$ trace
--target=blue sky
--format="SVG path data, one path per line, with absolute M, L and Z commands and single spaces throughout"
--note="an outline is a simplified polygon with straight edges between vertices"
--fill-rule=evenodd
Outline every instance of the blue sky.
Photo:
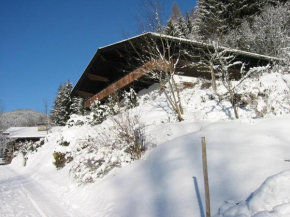
M 133 36 L 137 34 L 136 15 L 141 12 L 140 0 L 45 0 L 41 1 L 37 0 L 2 0 L 0 3 L 0 98 L 1 102 L 4 106 L 6 112 L 18 109 L 33 109 L 40 112 L 44 112 L 44 99 L 47 99 L 51 110 L 59 85 L 69 80 L 75 85 L 78 80 L 98 48 L 124 39 L 123 32 L 127 35 Z M 195 0 L 190 1 L 186 0 L 179 0 L 173 1 L 165 0 L 165 15 L 169 16 L 174 1 L 178 4 L 182 12 L 188 11 L 195 6 Z

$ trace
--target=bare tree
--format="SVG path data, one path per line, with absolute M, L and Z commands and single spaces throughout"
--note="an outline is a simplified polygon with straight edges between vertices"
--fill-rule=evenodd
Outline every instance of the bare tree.
M 48 108 L 48 102 L 47 97 L 43 99 L 43 103 L 45 115 L 45 124 L 47 133 L 48 133 L 49 123 Z
M 225 50 L 220 52 L 216 51 L 217 56 L 218 60 L 217 65 L 215 65 L 215 68 L 218 74 L 221 79 L 224 86 L 227 90 L 229 94 L 229 98 L 231 103 L 234 110 L 235 117 L 238 119 L 239 117 L 235 98 L 236 92 L 236 88 L 248 75 L 249 74 L 245 74 L 244 70 L 245 64 L 240 61 L 235 61 L 235 56 L 231 54 L 227 53 L 227 51 Z M 240 65 L 240 74 L 241 78 L 238 82 L 238 84 L 234 85 L 233 82 L 232 82 L 235 76 L 230 72 L 230 68 L 232 68 L 239 65 Z M 215 51 L 219 48 L 215 46 Z
M 211 84 L 213 89 L 216 94 L 217 92 L 216 75 L 217 73 L 215 69 L 215 65 L 218 64 L 219 60 L 219 51 L 216 49 L 212 49 L 212 45 L 209 45 L 204 48 L 199 48 L 193 47 L 191 52 L 189 51 L 185 51 L 186 55 L 189 60 L 190 64 L 188 64 L 188 67 L 196 68 L 197 71 L 202 73 L 203 74 L 209 74 L 211 78 Z
M 6 135 L 4 135 L 2 131 L 4 130 L 4 126 L 2 125 L 4 125 L 3 116 L 2 118 L 4 111 L 4 105 L 0 99 L 0 154 L 1 156 L 5 156 L 8 150 L 8 144 L 10 140 L 8 139 Z
M 137 62 L 138 68 L 139 69 L 138 73 L 141 73 L 150 78 L 158 81 L 161 85 L 160 90 L 165 95 L 168 102 L 173 110 L 176 114 L 179 121 L 183 121 L 183 111 L 180 94 L 179 88 L 174 79 L 174 75 L 176 75 L 177 71 L 177 65 L 180 59 L 180 43 L 170 40 L 170 37 L 165 36 L 161 34 L 148 34 L 143 41 L 135 43 L 130 42 L 132 47 L 135 52 L 133 56 L 134 60 L 133 62 Z
M 220 47 L 218 42 L 212 42 L 211 45 L 207 45 L 206 47 L 197 49 L 199 52 L 186 52 L 188 59 L 191 60 L 188 66 L 190 67 L 194 67 L 202 73 L 206 74 L 210 74 L 212 87 L 216 95 L 221 99 L 225 97 L 218 93 L 217 86 L 217 80 L 220 80 L 227 91 L 226 97 L 229 97 L 229 100 L 233 107 L 235 116 L 238 120 L 239 117 L 236 102 L 236 90 L 237 86 L 241 84 L 244 80 L 250 76 L 254 70 L 245 71 L 245 63 L 241 61 L 237 61 L 235 55 L 228 49 Z
M 178 7 L 177 3 L 174 3 L 172 7 L 172 11 L 170 15 L 170 19 L 177 21 L 178 21 L 178 19 L 182 16 L 179 6 Z
M 3 118 L 2 118 L 4 111 L 4 105 L 0 99 L 0 132 L 3 128 Z

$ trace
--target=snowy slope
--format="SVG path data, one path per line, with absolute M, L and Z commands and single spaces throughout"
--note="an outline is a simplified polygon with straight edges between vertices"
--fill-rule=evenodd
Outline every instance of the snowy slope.
M 209 173 L 212 209 L 212 213 L 217 213 L 219 207 L 223 205 L 224 201 L 234 201 L 238 202 L 244 200 L 261 185 L 266 178 L 279 172 L 290 169 L 290 163 L 284 160 L 289 159 L 290 143 L 290 136 L 288 132 L 290 119 L 261 120 L 251 124 L 238 121 L 212 123 L 202 127 L 203 123 L 183 123 L 168 128 L 178 136 L 178 129 L 183 128 L 186 132 L 193 128 L 194 132 L 178 137 L 162 144 L 152 151 L 146 160 L 142 160 L 120 169 L 116 169 L 107 176 L 93 184 L 82 186 L 78 186 L 69 178 L 67 169 L 56 171 L 51 162 L 52 158 L 53 145 L 41 148 L 36 156 L 31 157 L 29 165 L 25 169 L 25 174 L 32 173 L 32 177 L 51 189 L 73 207 L 82 210 L 86 216 L 167 216 L 204 216 L 204 193 L 201 157 L 200 137 L 205 136 L 207 141 Z
M 211 88 L 205 89 L 199 80 L 182 77 L 179 82 L 189 81 L 194 84 L 192 88 L 182 87 L 181 97 L 183 102 L 185 122 L 178 123 L 165 98 L 158 90 L 156 85 L 149 91 L 143 91 L 140 100 L 140 106 L 130 111 L 134 114 L 139 114 L 141 122 L 145 123 L 147 140 L 150 144 L 147 151 L 141 160 L 122 164 L 122 168 L 114 168 L 103 178 L 95 177 L 95 183 L 87 184 L 81 184 L 76 181 L 70 169 L 82 159 L 90 158 L 92 152 L 79 144 L 86 140 L 96 141 L 104 131 L 109 132 L 107 140 L 112 136 L 114 127 L 109 119 L 100 125 L 94 126 L 89 126 L 89 117 L 76 117 L 84 123 L 78 126 L 67 126 L 59 131 L 48 135 L 45 140 L 45 144 L 35 152 L 29 155 L 26 167 L 22 167 L 23 160 L 21 155 L 14 159 L 12 165 L 4 167 L 12 168 L 22 176 L 33 180 L 50 190 L 50 195 L 54 195 L 72 213 L 77 213 L 81 216 L 129 216 L 133 217 L 150 216 L 154 217 L 193 216 L 205 216 L 204 209 L 204 191 L 201 158 L 201 147 L 200 136 L 206 136 L 207 146 L 212 214 L 218 216 L 249 217 L 264 211 L 279 209 L 276 214 L 289 212 L 280 203 L 289 203 L 284 200 L 273 203 L 261 202 L 264 196 L 257 196 L 259 202 L 249 207 L 250 196 L 264 181 L 268 177 L 290 169 L 289 159 L 290 143 L 289 127 L 290 123 L 289 111 L 290 75 L 272 72 L 246 81 L 237 87 L 237 93 L 241 95 L 241 100 L 244 105 L 239 108 L 240 119 L 235 121 L 230 103 L 226 100 L 220 100 L 215 97 Z M 64 168 L 57 170 L 53 164 L 53 152 L 58 151 L 64 153 L 73 153 L 74 150 L 79 150 L 74 157 L 78 160 L 70 162 Z M 224 87 L 218 82 L 218 93 L 223 94 Z M 70 146 L 60 145 L 62 141 L 66 141 Z M 121 151 L 115 156 L 119 157 L 125 153 Z M 271 188 L 275 188 L 275 182 L 270 182 Z M 114 156 L 114 152 L 110 152 L 110 156 Z

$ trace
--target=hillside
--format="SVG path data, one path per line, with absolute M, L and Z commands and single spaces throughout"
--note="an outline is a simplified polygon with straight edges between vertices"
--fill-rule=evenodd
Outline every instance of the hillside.
M 35 126 L 40 123 L 43 123 L 45 120 L 45 114 L 37 112 L 33 110 L 27 109 L 19 109 L 21 110 L 17 110 L 10 112 L 6 112 L 2 113 L 0 122 L 4 130 L 10 127 L 24 127 Z
M 24 191 L 37 206 L 37 210 L 47 214 L 55 210 L 54 216 L 66 212 L 66 216 L 84 216 L 135 217 L 148 216 L 152 217 L 199 216 L 204 217 L 204 192 L 201 159 L 200 136 L 206 136 L 207 145 L 212 214 L 218 217 L 282 216 L 290 213 L 288 207 L 290 200 L 282 195 L 289 195 L 288 188 L 283 187 L 289 178 L 287 172 L 268 178 L 283 171 L 290 169 L 289 159 L 290 143 L 288 132 L 290 121 L 289 108 L 289 93 L 290 75 L 272 70 L 271 73 L 264 72 L 247 79 L 237 87 L 237 93 L 241 96 L 238 110 L 240 119 L 235 120 L 232 107 L 227 98 L 221 99 L 216 97 L 211 87 L 205 86 L 203 81 L 192 78 L 178 77 L 183 105 L 185 122 L 178 122 L 165 97 L 155 85 L 139 93 L 139 105 L 116 116 L 109 116 L 102 124 L 95 124 L 95 113 L 84 116 L 73 115 L 66 126 L 58 132 L 50 133 L 45 139 L 45 143 L 36 151 L 28 152 L 27 166 L 23 167 L 23 157 L 20 153 L 3 172 L 11 180 L 19 179 L 25 180 Z M 23 210 L 21 203 L 14 207 L 2 199 L 0 211 L 23 213 L 32 216 L 36 209 L 32 207 Z M 137 133 L 144 145 L 141 151 L 131 149 L 129 138 Z M 12 184 L 5 186 L 10 199 L 14 201 Z M 218 91 L 221 95 L 225 90 L 222 83 L 218 82 Z M 52 202 L 50 197 L 62 204 L 62 208 Z M 272 201 L 267 198 L 267 193 L 273 194 Z M 41 198 L 39 192 L 43 192 L 46 198 Z M 141 159 L 137 159 L 140 153 Z
M 215 123 L 201 122 L 192 122 L 173 124 L 159 124 L 153 128 L 151 132 L 160 135 L 160 139 L 167 142 L 162 143 L 144 159 L 123 167 L 112 170 L 109 175 L 93 184 L 79 185 L 75 182 L 70 170 L 74 163 L 68 164 L 65 168 L 57 171 L 52 163 L 53 159 L 52 155 L 57 146 L 58 134 L 51 135 L 47 138 L 49 142 L 35 154 L 30 157 L 26 168 L 18 169 L 22 162 L 21 158 L 16 159 L 11 166 L 15 171 L 21 172 L 26 179 L 33 179 L 26 184 L 38 186 L 40 182 L 43 187 L 52 191 L 51 195 L 70 212 L 81 212 L 83 216 L 121 216 L 128 217 L 149 216 L 153 217 L 198 216 L 204 217 L 204 192 L 201 153 L 200 135 L 206 137 L 207 145 L 212 214 L 222 213 L 233 214 L 225 216 L 237 216 L 241 213 L 251 217 L 250 212 L 271 211 L 275 206 L 290 203 L 289 198 L 280 200 L 264 201 L 253 199 L 253 205 L 250 210 L 246 209 L 247 205 L 246 199 L 261 185 L 266 178 L 282 171 L 289 170 L 290 166 L 288 161 L 290 148 L 290 139 L 287 132 L 290 122 L 289 118 L 255 121 L 248 123 L 241 121 L 223 121 Z M 85 129 L 74 127 L 70 129 L 64 129 L 60 134 L 76 138 L 85 134 Z M 276 192 L 276 197 L 282 196 Z M 290 192 L 282 192 L 288 195 Z M 76 214 L 71 216 L 80 216 Z

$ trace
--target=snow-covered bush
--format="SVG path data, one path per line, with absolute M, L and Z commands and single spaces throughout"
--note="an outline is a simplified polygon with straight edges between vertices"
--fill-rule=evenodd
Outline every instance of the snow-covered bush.
M 38 151 L 36 150 L 41 147 L 44 143 L 44 139 L 40 139 L 39 141 L 31 141 L 31 140 L 23 142 L 16 143 L 16 150 L 15 155 L 19 155 L 17 154 L 21 153 L 23 157 L 23 166 L 26 166 L 27 161 L 29 157 L 29 154 L 31 154 Z
M 108 109 L 108 114 L 112 116 L 117 115 L 120 111 L 119 101 L 119 97 L 118 93 L 117 93 L 110 95 L 107 100 L 106 105 Z
M 69 154 L 73 160 L 70 171 L 72 175 L 78 182 L 85 183 L 90 183 L 96 181 L 96 179 L 101 178 L 111 171 L 113 168 L 122 166 L 140 158 L 146 149 L 145 126 L 140 120 L 141 117 L 128 111 L 112 118 L 112 122 L 108 128 L 103 126 L 98 128 L 97 135 L 89 135 L 84 138 L 77 140 L 71 148 L 71 153 Z M 68 154 L 62 157 L 67 159 Z
M 129 153 L 131 155 L 132 159 L 140 159 L 142 155 L 146 148 L 145 127 L 144 122 L 143 124 L 140 120 L 141 115 L 139 114 L 135 114 L 131 112 L 124 112 L 118 116 L 113 118 L 114 128 L 116 128 L 112 131 L 114 132 L 116 138 L 115 139 L 118 143 L 122 144 L 123 143 L 127 147 L 125 151 Z
M 92 122 L 91 123 L 92 125 L 96 125 L 101 123 L 105 120 L 108 115 L 108 111 L 109 111 L 108 107 L 106 105 L 102 105 L 100 101 L 98 99 L 94 101 L 95 102 L 91 104 L 90 108 L 91 112 L 90 114 Z
M 55 152 L 53 153 L 54 161 L 53 163 L 57 169 L 60 169 L 64 167 L 67 161 L 64 153 L 59 152 Z
M 71 114 L 82 115 L 84 115 L 85 110 L 84 105 L 84 99 L 79 97 L 74 97 L 71 99 L 71 103 L 70 108 Z
M 93 125 L 91 126 L 95 125 L 95 120 L 93 115 L 79 116 L 81 115 L 72 114 L 74 115 L 71 115 L 69 120 L 67 122 L 67 126 L 69 127 L 78 126 L 89 125 Z
M 78 182 L 85 183 L 90 183 L 96 181 L 97 178 L 101 178 L 114 168 L 122 166 L 122 164 L 131 162 L 131 158 L 129 154 L 125 152 L 123 147 L 117 144 L 113 144 L 113 140 L 109 140 L 105 145 L 103 141 L 93 137 L 88 136 L 88 137 L 78 141 L 76 146 L 72 148 L 72 155 L 74 159 L 73 164 L 70 171 L 72 175 Z
M 134 90 L 133 88 L 129 88 L 131 89 L 127 92 L 126 90 L 123 94 L 124 102 L 124 106 L 126 109 L 130 109 L 135 107 L 139 105 L 139 101 L 138 103 L 139 98 L 137 94 Z
M 57 141 L 55 142 L 58 144 L 56 148 L 54 149 L 53 156 L 54 160 L 53 163 L 58 170 L 62 168 L 68 163 L 70 163 L 73 159 L 71 152 L 70 141 L 68 141 L 61 135 L 57 135 L 59 136 Z
M 13 140 L 9 139 L 6 135 L 3 135 L 0 131 L 0 155 L 5 155 L 6 153 L 7 151 L 8 153 L 9 147 L 9 143 Z

